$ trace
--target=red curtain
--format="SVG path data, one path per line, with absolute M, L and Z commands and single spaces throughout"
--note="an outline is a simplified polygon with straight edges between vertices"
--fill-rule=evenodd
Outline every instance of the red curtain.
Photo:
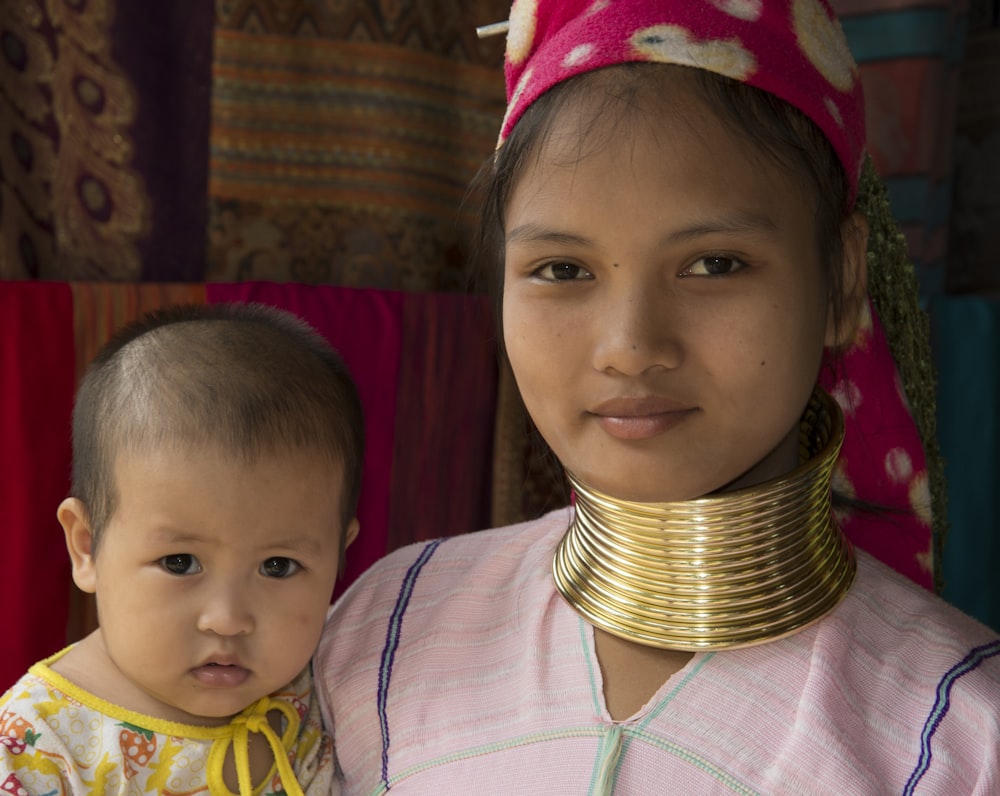
M 0 614 L 0 690 L 5 689 L 21 675 L 29 663 L 55 651 L 65 638 L 71 578 L 69 561 L 55 509 L 68 492 L 71 439 L 70 422 L 75 373 L 72 292 L 67 284 L 0 281 L 0 476 L 0 510 L 3 553 L 2 583 L 4 599 Z

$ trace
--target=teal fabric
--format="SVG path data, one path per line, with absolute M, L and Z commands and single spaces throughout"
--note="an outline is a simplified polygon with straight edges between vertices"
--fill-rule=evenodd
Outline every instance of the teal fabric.
M 1000 630 L 1000 299 L 977 296 L 939 295 L 931 304 L 932 329 L 939 383 L 938 392 L 939 440 L 944 457 L 948 489 L 950 531 L 945 543 L 943 564 L 944 598 L 995 629 Z
M 950 7 L 940 6 L 932 8 L 895 8 L 855 15 L 847 14 L 842 15 L 842 25 L 853 55 L 859 64 L 889 58 L 938 57 L 955 58 L 956 50 L 961 51 L 961 41 L 956 41 L 953 11 Z M 845 4 L 834 2 L 835 6 Z

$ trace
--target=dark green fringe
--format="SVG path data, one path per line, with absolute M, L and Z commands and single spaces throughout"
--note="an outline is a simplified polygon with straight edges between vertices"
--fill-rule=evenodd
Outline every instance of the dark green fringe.
M 861 177 L 857 206 L 867 217 L 870 229 L 868 248 L 868 290 L 886 333 L 925 451 L 933 514 L 933 558 L 935 590 L 940 593 L 942 585 L 942 551 L 947 532 L 946 489 L 943 459 L 938 445 L 936 429 L 936 377 L 931 353 L 929 319 L 919 304 L 919 287 L 914 268 L 908 255 L 906 241 L 893 218 L 885 186 L 877 174 L 870 158 L 866 158 Z

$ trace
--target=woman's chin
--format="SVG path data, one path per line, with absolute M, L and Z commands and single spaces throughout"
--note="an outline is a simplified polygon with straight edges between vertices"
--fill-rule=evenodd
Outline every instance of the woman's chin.
M 714 490 L 704 484 L 696 484 L 672 478 L 666 478 L 651 480 L 645 473 L 642 477 L 628 478 L 608 478 L 606 473 L 582 474 L 573 473 L 574 478 L 586 487 L 618 500 L 639 503 L 658 503 L 683 501 L 705 496 Z

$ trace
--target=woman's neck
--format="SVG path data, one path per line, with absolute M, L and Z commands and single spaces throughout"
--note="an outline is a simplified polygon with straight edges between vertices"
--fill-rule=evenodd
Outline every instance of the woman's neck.
M 553 567 L 557 588 L 572 606 L 597 627 L 615 635 L 649 646 L 678 650 L 703 650 L 747 646 L 789 635 L 822 617 L 840 601 L 853 581 L 855 566 L 853 551 L 834 520 L 831 507 L 831 477 L 843 437 L 843 418 L 834 400 L 817 389 L 799 426 L 803 463 L 784 476 L 751 487 L 693 500 L 667 503 L 641 503 L 618 500 L 595 490 L 569 476 L 576 495 L 574 522 L 556 550 Z

